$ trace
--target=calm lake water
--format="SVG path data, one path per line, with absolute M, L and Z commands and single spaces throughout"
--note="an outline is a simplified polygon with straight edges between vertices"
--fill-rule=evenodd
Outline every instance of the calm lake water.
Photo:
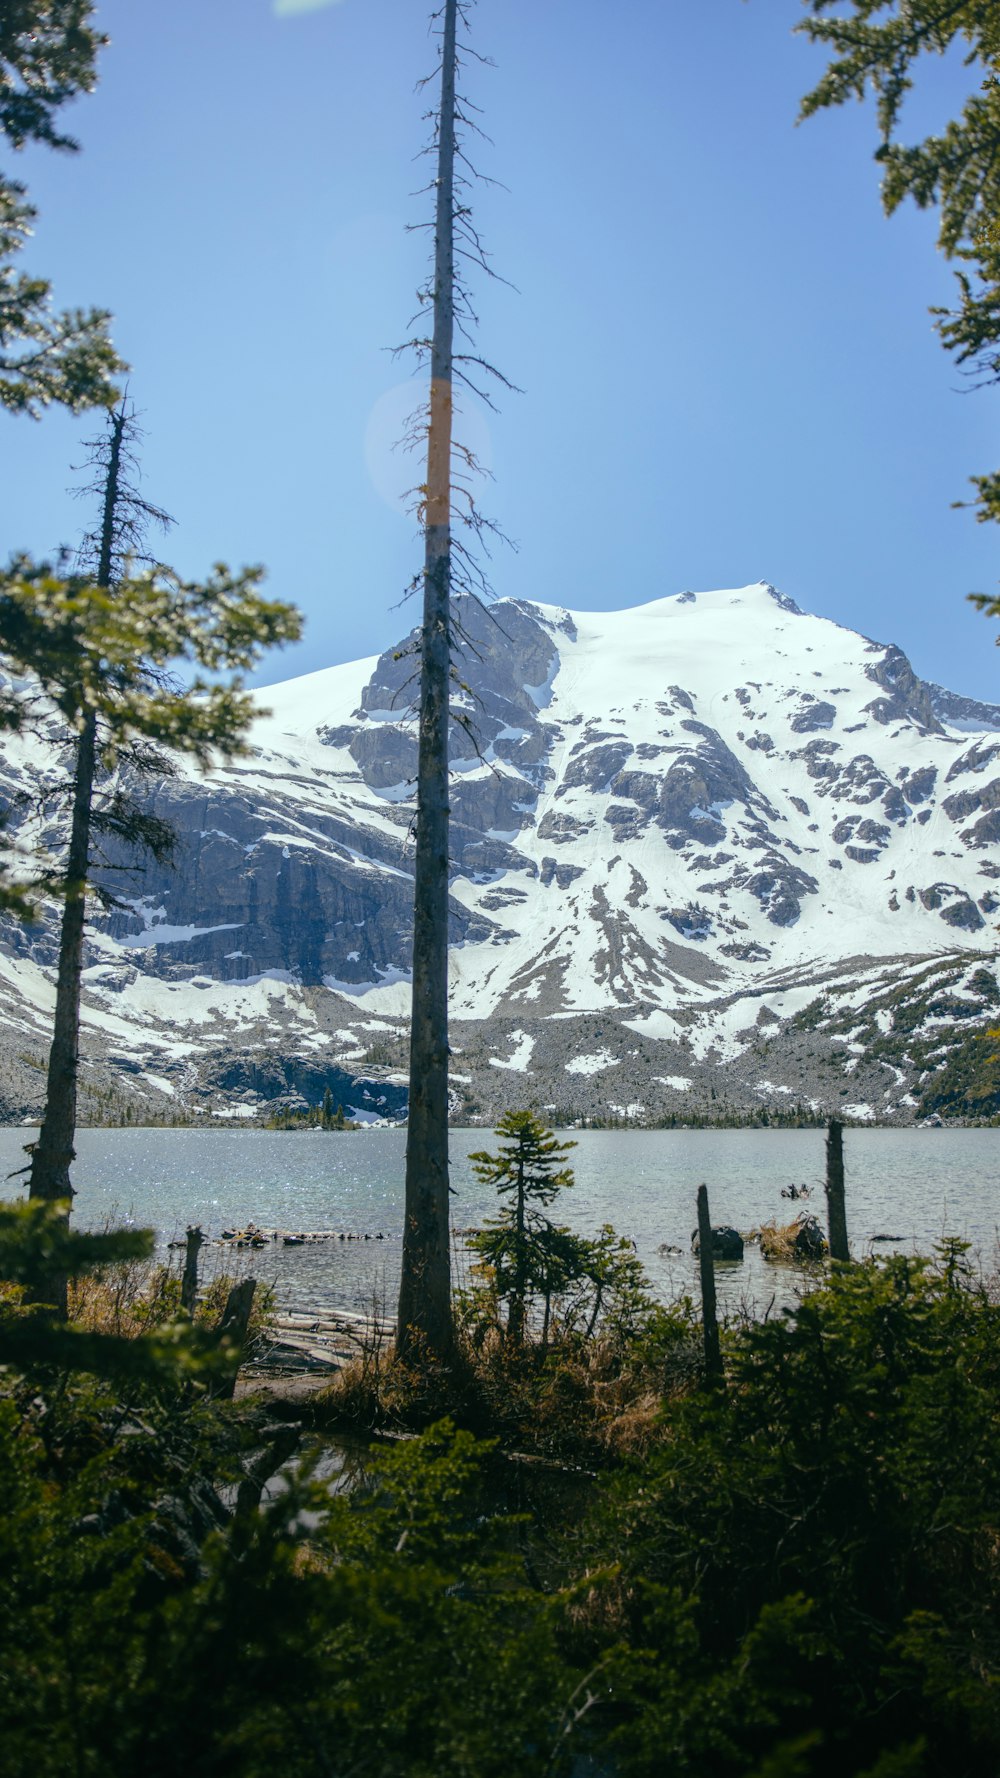
M 195 1221 L 210 1235 L 248 1223 L 294 1230 L 334 1229 L 372 1239 L 239 1254 L 240 1264 L 276 1286 L 279 1304 L 309 1311 L 327 1306 L 368 1308 L 376 1291 L 393 1305 L 399 1266 L 405 1130 L 375 1129 L 348 1133 L 125 1129 L 79 1131 L 74 1175 L 78 1227 L 99 1227 L 109 1218 L 155 1228 L 161 1251 Z M 579 1131 L 570 1157 L 577 1183 L 555 1203 L 550 1214 L 581 1232 L 595 1232 L 604 1221 L 632 1239 L 657 1291 L 667 1298 L 698 1287 L 690 1249 L 697 1185 L 707 1183 L 713 1223 L 730 1223 L 745 1232 L 768 1220 L 788 1221 L 801 1206 L 781 1200 L 783 1185 L 808 1183 L 813 1194 L 806 1204 L 825 1226 L 823 1131 Z M 970 1241 L 987 1270 L 998 1267 L 1000 1130 L 974 1130 L 847 1130 L 844 1136 L 849 1234 L 854 1255 L 864 1254 L 879 1233 L 902 1237 L 901 1246 L 875 1249 L 928 1253 L 946 1232 Z M 730 1310 L 744 1302 L 762 1312 L 776 1291 L 778 1304 L 789 1300 L 801 1281 L 786 1267 L 769 1266 L 751 1246 L 743 1264 L 716 1268 L 720 1300 Z M 496 1196 L 475 1181 L 467 1156 L 495 1144 L 491 1131 L 452 1131 L 453 1223 L 458 1230 L 475 1225 L 496 1210 Z M 0 1159 L 8 1196 L 17 1196 L 18 1181 L 7 1177 L 24 1164 L 23 1145 L 35 1131 L 0 1127 Z M 203 1267 L 220 1264 L 218 1249 L 204 1249 Z

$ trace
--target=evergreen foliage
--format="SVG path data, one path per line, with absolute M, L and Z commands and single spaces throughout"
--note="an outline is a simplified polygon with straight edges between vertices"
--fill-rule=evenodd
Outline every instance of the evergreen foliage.
M 6 1369 L 29 1377 L 84 1372 L 122 1383 L 147 1382 L 178 1388 L 186 1377 L 202 1381 L 232 1365 L 237 1355 L 220 1346 L 205 1327 L 194 1331 L 187 1316 L 161 1317 L 155 1330 L 138 1339 L 63 1319 L 62 1306 L 48 1299 L 51 1279 L 102 1277 L 115 1268 L 148 1259 L 154 1243 L 151 1230 L 113 1229 L 96 1233 L 71 1231 L 59 1205 L 36 1203 L 0 1203 L 0 1378 Z
M 505 1465 L 492 1442 L 440 1422 L 397 1448 L 348 1457 L 337 1492 L 304 1469 L 261 1511 L 205 1514 L 216 1482 L 239 1476 L 239 1422 L 162 1383 L 124 1377 L 112 1387 L 41 1366 L 0 1376 L 0 1734 L 9 1778 L 60 1778 L 67 1771 L 110 1778 L 204 1778 L 363 1772 L 382 1778 L 563 1778 L 589 1771 L 639 1778 L 993 1778 L 999 1758 L 996 1522 L 1000 1504 L 1000 1310 L 953 1241 L 931 1263 L 904 1258 L 841 1268 L 785 1316 L 725 1333 L 726 1394 L 663 1382 L 660 1420 L 643 1450 L 599 1485 L 576 1469 Z M 548 1376 L 568 1426 L 593 1412 L 565 1362 Z M 0 1267 L 32 1275 L 30 1241 L 22 1264 L 0 1230 Z
M 53 312 L 48 281 L 15 270 L 15 259 L 31 234 L 36 215 L 23 184 L 0 172 L 0 406 L 35 417 L 54 401 L 75 412 L 92 406 L 108 406 L 115 398 L 114 378 L 125 368 L 107 336 L 108 312 L 96 309 Z M 108 41 L 92 24 L 94 8 L 90 0 L 5 0 L 0 12 L 0 134 L 15 151 L 32 142 L 73 153 L 79 144 L 57 128 L 55 113 L 61 106 L 95 85 L 97 51 Z
M 99 526 L 85 544 L 79 571 L 68 576 L 19 557 L 0 578 L 0 660 L 29 684 L 9 687 L 0 698 L 0 722 L 17 731 L 57 715 L 67 731 L 74 762 L 68 787 L 69 827 L 63 859 L 38 880 L 63 900 L 52 1042 L 48 1060 L 46 1102 L 39 1137 L 30 1150 L 30 1197 L 70 1206 L 79 1062 L 79 1021 L 86 903 L 96 843 L 110 841 L 119 853 L 138 847 L 163 860 L 173 848 L 173 831 L 134 795 L 130 781 L 175 771 L 174 756 L 187 753 L 205 768 L 218 752 L 228 757 L 244 749 L 243 735 L 256 708 L 237 677 L 266 647 L 299 636 L 301 619 L 293 607 L 261 598 L 259 568 L 233 575 L 220 564 L 205 585 L 185 581 L 159 563 L 133 564 L 132 553 L 149 517 L 165 522 L 167 517 L 142 499 L 128 477 L 134 423 L 123 402 L 96 447 L 102 517 Z M 234 678 L 225 686 L 198 675 L 186 686 L 171 669 L 184 660 L 215 674 L 228 669 Z M 66 1312 L 66 1282 L 52 1275 L 50 1297 Z M 106 905 L 122 905 L 100 882 L 96 889 Z
M 111 591 L 83 574 L 64 574 L 19 555 L 0 574 L 0 653 L 17 675 L 30 674 L 72 731 L 78 731 L 91 710 L 102 726 L 101 762 L 109 768 L 137 763 L 144 758 L 143 743 L 185 753 L 207 768 L 218 753 L 230 758 L 245 751 L 244 733 L 259 708 L 237 677 L 228 685 L 215 684 L 198 672 L 185 685 L 171 669 L 183 661 L 211 673 L 249 668 L 265 648 L 298 638 L 302 622 L 293 607 L 261 597 L 262 568 L 233 571 L 219 563 L 204 582 L 190 582 L 162 564 L 122 578 Z M 40 709 L 31 697 L 8 693 L 1 714 L 5 726 L 22 732 Z M 169 771 L 169 763 L 157 760 L 158 768 Z
M 833 59 L 819 83 L 802 101 L 802 117 L 874 93 L 881 141 L 875 156 L 882 170 L 881 202 L 889 215 L 909 196 L 923 209 L 937 204 L 940 210 L 939 249 L 963 264 L 958 274 L 960 305 L 956 311 L 932 309 L 943 344 L 982 382 L 1000 382 L 1000 15 L 994 0 L 905 0 L 850 0 L 845 10 L 838 0 L 803 0 L 811 15 L 796 28 L 833 51 Z M 969 96 L 958 118 L 950 120 L 942 131 L 909 146 L 898 140 L 902 109 L 924 55 L 943 55 L 951 46 L 964 48 L 966 64 L 980 74 L 979 88 Z M 1000 472 L 973 477 L 977 519 L 1000 521 Z M 1000 616 L 1000 599 L 976 593 L 971 598 L 990 615 Z
M 495 1154 L 479 1150 L 468 1156 L 478 1180 L 494 1187 L 507 1200 L 499 1217 L 470 1238 L 470 1244 L 492 1276 L 498 1298 L 507 1305 L 507 1336 L 515 1345 L 523 1342 L 528 1293 L 542 1295 L 546 1303 L 546 1331 L 551 1297 L 580 1273 L 583 1247 L 565 1230 L 555 1228 L 539 1210 L 550 1205 L 559 1192 L 574 1184 L 572 1169 L 559 1164 L 575 1143 L 559 1141 L 530 1110 L 506 1113 L 494 1133 L 507 1143 Z
M 915 1778 L 989 1778 L 1000 1757 L 996 1539 L 1000 1445 L 1000 1310 L 970 1275 L 961 1243 L 949 1242 L 935 1264 L 895 1255 L 888 1263 L 836 1268 L 828 1282 L 782 1318 L 750 1326 L 727 1343 L 727 1397 L 693 1395 L 676 1406 L 663 1442 L 637 1474 L 613 1486 L 604 1536 L 589 1554 L 621 1563 L 615 1612 L 624 1640 L 608 1720 L 617 1770 L 638 1778 L 676 1769 L 714 1778 L 779 1771 L 811 1778 L 902 1774 Z
M 264 1128 L 286 1131 L 309 1129 L 320 1129 L 326 1131 L 358 1130 L 362 1127 L 357 1121 L 349 1120 L 345 1115 L 343 1104 L 338 1103 L 335 1108 L 331 1089 L 326 1087 L 322 1103 L 300 1109 L 287 1106 L 278 1106 L 267 1119 Z
M 468 1236 L 468 1246 L 478 1259 L 479 1285 L 460 1297 L 462 1325 L 481 1341 L 486 1327 L 498 1324 L 498 1311 L 505 1310 L 505 1339 L 519 1350 L 537 1323 L 539 1357 L 544 1359 L 554 1337 L 562 1348 L 592 1340 L 599 1328 L 607 1349 L 621 1352 L 658 1314 L 633 1243 L 605 1224 L 596 1238 L 588 1238 L 552 1221 L 543 1213 L 574 1180 L 572 1169 L 561 1162 L 576 1143 L 560 1141 L 531 1111 L 507 1112 L 494 1131 L 506 1142 L 499 1152 L 477 1151 L 468 1157 L 478 1178 L 507 1200 L 499 1216 Z

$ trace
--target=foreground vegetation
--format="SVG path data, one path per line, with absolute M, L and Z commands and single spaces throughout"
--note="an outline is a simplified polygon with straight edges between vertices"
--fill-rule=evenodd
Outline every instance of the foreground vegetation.
M 412 1290 L 400 1313 L 405 1363 L 377 1335 L 316 1413 L 317 1449 L 264 1505 L 263 1486 L 298 1438 L 262 1407 L 228 1402 L 238 1355 L 211 1296 L 191 1313 L 178 1280 L 143 1272 L 150 1244 L 141 1234 L 72 1235 L 66 1222 L 75 1101 L 64 1109 L 50 1202 L 0 1214 L 0 1745 L 9 1778 L 262 1777 L 489 1778 L 518 1774 L 697 1774 L 697 1778 L 993 1778 L 1000 1764 L 999 1498 L 1000 1307 L 953 1242 L 931 1263 L 902 1258 L 836 1267 L 790 1314 L 723 1334 L 721 1377 L 705 1378 L 694 1310 L 654 1304 L 629 1246 L 610 1230 L 583 1241 L 544 1214 L 567 1179 L 559 1145 L 522 1118 L 502 1132 L 513 1153 L 478 1157 L 506 1204 L 475 1240 L 479 1271 L 451 1310 L 440 1237 L 447 1228 L 446 758 L 438 748 L 438 913 L 421 870 L 417 910 L 442 990 L 413 1078 L 433 1077 L 435 1101 L 411 1122 L 407 1238 Z M 969 112 L 974 178 L 954 181 L 936 142 L 914 155 L 890 141 L 911 61 L 960 33 L 991 70 L 997 48 L 994 9 L 972 0 L 934 19 L 923 0 L 875 32 L 876 0 L 856 0 L 853 19 L 814 19 L 810 29 L 842 57 L 806 107 L 836 103 L 878 76 L 890 205 L 905 193 L 945 203 L 944 249 L 964 252 L 982 279 L 942 330 L 962 361 L 991 350 L 996 228 L 977 229 L 984 198 L 995 199 L 997 79 Z M 145 594 L 202 596 L 173 577 L 56 579 L 23 562 L 8 575 L 2 639 L 10 662 L 37 671 L 93 751 L 98 715 L 126 714 L 133 739 L 170 740 L 151 709 L 160 669 L 193 641 L 160 622 L 125 646 Z M 117 365 L 101 313 L 52 318 L 42 280 L 9 283 L 0 402 L 18 412 L 109 401 Z M 20 83 L 0 103 L 0 134 L 68 147 L 52 126 L 54 108 L 91 85 L 97 43 L 88 0 L 35 0 L 0 29 L 0 51 Z M 448 710 L 450 485 L 428 477 L 427 635 L 439 630 L 437 715 Z M 442 246 L 468 213 L 439 176 L 438 263 L 426 294 L 438 310 L 430 421 L 450 418 L 452 273 Z M 348 1492 L 322 1480 L 323 1424 L 410 1435 L 356 1456 Z M 17 182 L 0 179 L 1 259 L 7 268 L 33 217 Z M 255 647 L 266 612 L 232 607 L 238 582 L 215 586 L 240 646 Z M 62 894 L 82 915 L 89 850 L 82 840 Z M 74 1096 L 78 1008 L 68 1004 L 64 1038 Z M 997 477 L 976 479 L 983 514 L 997 516 Z M 455 0 L 447 0 L 443 73 L 454 61 Z M 453 90 L 441 94 L 439 150 L 457 113 Z M 198 706 L 174 738 L 197 742 Z M 435 1360 L 425 1341 L 435 1326 L 448 1336 Z M 418 846 L 431 825 L 422 792 Z M 221 738 L 242 727 L 236 701 Z
M 219 1286 L 193 1322 L 179 1308 L 178 1281 L 142 1269 L 141 1236 L 74 1236 L 10 1208 L 0 1229 L 0 1267 L 10 1279 L 0 1309 L 0 1566 L 0 1741 L 9 1778 L 154 1774 L 300 1778 L 355 1772 L 386 1778 L 599 1772 L 630 1778 L 993 1778 L 1000 1756 L 1000 1541 L 1000 1305 L 953 1241 L 931 1262 L 904 1258 L 833 1268 L 792 1313 L 723 1330 L 724 1383 L 707 1387 L 693 1305 L 657 1306 L 617 1237 L 584 1243 L 539 1321 L 549 1256 L 541 1196 L 513 1189 L 481 1244 L 482 1268 L 456 1308 L 460 1335 L 449 1365 L 401 1364 L 376 1340 L 312 1412 L 312 1450 L 263 1506 L 262 1483 L 298 1436 L 264 1404 L 220 1400 L 219 1375 L 234 1359 L 212 1344 Z M 322 1477 L 331 1424 L 380 1431 L 349 1446 L 350 1490 L 334 1492 Z M 31 1301 L 55 1262 L 74 1273 L 68 1326 Z M 564 1144 L 553 1144 L 541 1164 L 564 1174 Z M 518 1209 L 527 1243 L 517 1263 Z

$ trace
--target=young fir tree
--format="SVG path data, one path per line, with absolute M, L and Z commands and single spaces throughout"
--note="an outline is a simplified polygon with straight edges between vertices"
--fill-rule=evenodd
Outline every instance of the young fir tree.
M 474 174 L 461 142 L 460 128 L 477 130 L 456 83 L 462 58 L 457 39 L 459 23 L 467 27 L 469 7 L 463 0 L 447 0 L 434 18 L 441 28 L 440 99 L 434 116 L 435 210 L 432 276 L 420 295 L 421 313 L 431 321 L 431 336 L 407 342 L 430 367 L 429 401 L 406 443 L 426 442 L 426 480 L 416 492 L 424 536 L 423 599 L 420 672 L 409 1093 L 404 1229 L 396 1347 L 401 1357 L 446 1357 L 453 1343 L 450 1268 L 448 1146 L 448 966 L 449 722 L 469 720 L 449 709 L 454 621 L 452 595 L 459 588 L 485 595 L 489 588 L 475 555 L 475 541 L 498 530 L 478 509 L 468 480 L 479 469 L 473 454 L 453 437 L 455 383 L 490 401 L 472 377 L 481 372 L 513 386 L 474 351 L 455 350 L 456 329 L 469 344 L 476 319 L 461 267 L 471 264 L 494 276 L 473 223 L 463 168 Z
M 108 313 L 99 309 L 53 312 L 48 281 L 15 271 L 15 258 L 31 235 L 36 213 L 21 183 L 0 172 L 0 407 L 37 417 L 42 408 L 56 401 L 75 411 L 112 402 L 116 393 L 111 379 L 124 368 L 107 335 Z M 95 85 L 97 51 L 107 40 L 91 23 L 94 9 L 88 0 L 5 0 L 0 7 L 0 133 L 16 151 L 36 142 L 64 151 L 76 152 L 77 141 L 55 128 L 55 110 Z
M 21 559 L 0 576 L 0 656 L 14 672 L 31 674 L 72 735 L 73 751 L 69 837 L 60 872 L 45 874 L 46 887 L 57 887 L 63 901 L 53 1033 L 48 1065 L 46 1103 L 39 1137 L 31 1152 L 29 1198 L 68 1206 L 73 1196 L 69 1170 L 74 1157 L 79 1059 L 79 1011 L 87 896 L 96 834 L 165 856 L 173 836 L 128 790 L 129 770 L 171 772 L 170 753 L 191 755 L 202 765 L 239 752 L 255 707 L 235 676 L 228 685 L 209 684 L 198 675 L 186 688 L 169 672 L 170 663 L 188 660 L 215 673 L 247 668 L 271 645 L 298 638 L 301 620 L 293 607 L 260 597 L 258 568 L 234 574 L 219 564 L 206 584 L 188 583 L 163 566 L 135 573 L 120 553 L 147 508 L 124 478 L 122 451 L 128 424 L 121 409 L 110 421 L 96 573 L 61 577 Z M 24 697 L 4 710 L 9 726 L 25 727 L 36 712 Z M 65 1309 L 65 1279 L 52 1278 L 57 1307 Z
M 549 1206 L 559 1192 L 574 1185 L 573 1169 L 562 1164 L 564 1156 L 577 1145 L 573 1141 L 561 1142 L 531 1111 L 507 1112 L 496 1127 L 495 1134 L 507 1142 L 496 1155 L 480 1150 L 469 1156 L 477 1177 L 485 1184 L 493 1185 L 506 1201 L 499 1217 L 473 1239 L 475 1249 L 497 1274 L 499 1293 L 508 1300 L 507 1338 L 515 1345 L 523 1344 L 529 1288 L 539 1287 L 547 1302 L 545 1335 L 552 1293 L 577 1273 L 565 1239 L 566 1231 L 554 1228 L 538 1211 Z

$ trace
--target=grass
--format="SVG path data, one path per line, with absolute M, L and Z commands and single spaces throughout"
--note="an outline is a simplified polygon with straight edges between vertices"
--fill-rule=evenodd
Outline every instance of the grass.
M 88 1331 L 134 1339 L 177 1320 L 181 1315 L 181 1276 L 167 1265 L 148 1260 L 118 1262 L 80 1275 L 68 1283 L 68 1311 L 70 1321 Z M 206 1326 L 216 1326 L 222 1315 L 230 1290 L 239 1280 L 237 1273 L 217 1271 L 201 1286 L 193 1320 Z M 262 1334 L 273 1318 L 273 1293 L 258 1281 L 249 1326 L 249 1341 Z
M 802 1212 L 788 1224 L 772 1222 L 762 1224 L 758 1234 L 761 1254 L 766 1261 L 782 1263 L 800 1263 L 821 1258 L 827 1249 L 827 1243 L 814 1216 L 807 1212 Z
M 701 1374 L 701 1334 L 692 1303 L 688 1300 L 668 1310 L 659 1307 L 625 1338 L 599 1333 L 591 1338 L 555 1332 L 544 1347 L 537 1339 L 513 1345 L 499 1326 L 459 1325 L 450 1364 L 404 1364 L 396 1359 L 391 1339 L 371 1328 L 355 1359 L 316 1400 L 314 1425 L 327 1431 L 350 1428 L 364 1433 L 418 1431 L 444 1415 L 478 1436 L 498 1438 L 502 1449 L 567 1464 L 599 1468 L 642 1458 L 655 1444 L 665 1402 L 687 1391 Z

